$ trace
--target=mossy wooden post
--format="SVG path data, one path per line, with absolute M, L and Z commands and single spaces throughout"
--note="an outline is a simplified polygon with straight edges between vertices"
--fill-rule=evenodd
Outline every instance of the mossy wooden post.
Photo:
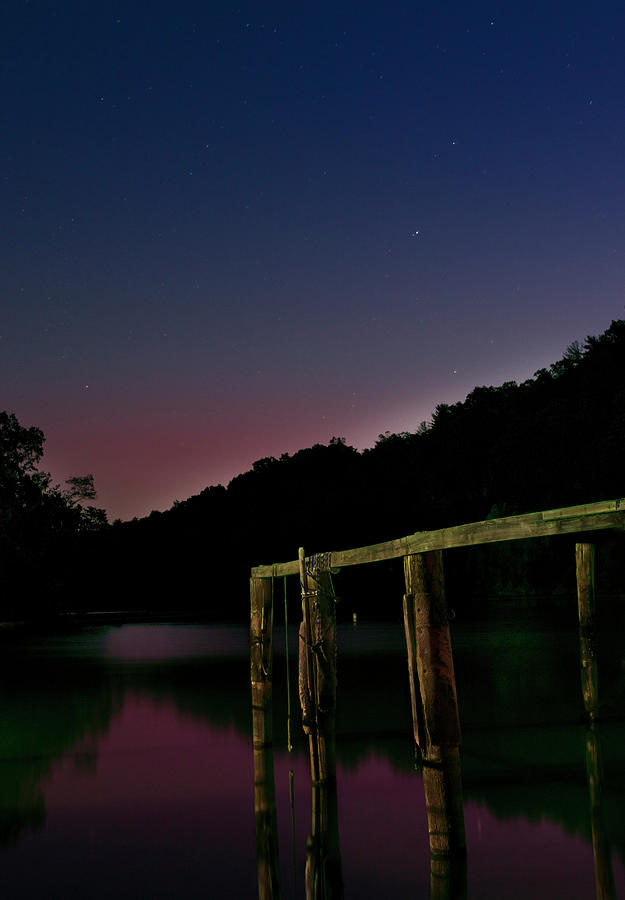
M 595 636 L 595 596 L 594 573 L 594 545 L 590 543 L 576 543 L 576 567 L 579 625 L 581 677 L 585 711 L 592 722 L 598 716 L 598 679 Z
M 448 745 L 460 746 L 461 738 L 454 670 L 445 594 L 442 550 L 404 556 L 404 565 L 407 595 L 412 597 L 415 627 L 417 673 L 419 682 L 427 742 L 433 746 Z
M 303 547 L 299 552 L 300 577 L 302 588 L 302 609 L 303 619 L 300 629 L 299 670 L 299 689 L 304 731 L 309 737 L 312 782 L 322 781 L 335 777 L 335 739 L 334 734 L 336 697 L 335 652 L 335 614 L 330 572 L 326 570 L 316 571 L 314 577 L 307 571 Z
M 300 657 L 307 669 L 307 679 L 301 677 L 300 682 L 308 683 L 314 695 L 311 704 L 315 717 L 315 726 L 310 732 L 312 791 L 312 834 L 307 841 L 306 875 L 306 897 L 310 900 L 340 900 L 344 895 L 338 824 L 335 735 L 336 685 L 336 623 L 334 595 L 329 567 L 329 555 L 314 556 L 311 570 L 307 570 L 302 550 L 300 554 L 301 565 L 300 572 L 303 588 L 302 598 L 304 614 L 303 633 L 309 635 L 308 652 Z
M 302 606 L 302 621 L 299 633 L 299 693 L 302 712 L 302 721 L 304 732 L 308 735 L 311 772 L 313 782 L 319 781 L 319 764 L 317 734 L 317 711 L 316 702 L 317 696 L 316 669 L 313 652 L 312 614 L 310 604 L 310 592 L 305 563 L 304 549 L 300 547 L 298 555 Z
M 316 700 L 319 759 L 319 781 L 336 781 L 335 721 L 336 709 L 336 624 L 334 596 L 330 571 L 322 568 L 316 573 L 317 595 L 316 625 L 313 631 L 316 649 L 314 655 L 316 670 L 315 680 L 317 692 Z
M 260 900 L 277 900 L 280 896 L 277 825 L 272 740 L 272 634 L 273 618 L 272 581 L 267 578 L 251 578 L 250 583 L 251 614 L 250 619 L 250 644 L 254 777 L 254 794 L 259 896 Z
M 451 643 L 445 594 L 442 550 L 404 556 L 404 566 L 406 586 L 406 614 L 414 614 L 416 666 L 423 717 L 423 730 L 425 738 L 423 775 L 432 863 L 432 879 L 438 867 L 435 862 L 438 858 L 464 855 L 466 850 L 459 748 L 461 737 Z
M 272 583 L 269 578 L 250 578 L 251 617 L 250 622 L 250 649 L 253 731 L 254 746 L 272 746 L 272 683 L 271 679 L 272 663 L 272 640 L 273 618 Z
M 417 668 L 416 632 L 414 598 L 413 594 L 405 594 L 403 600 L 404 627 L 407 650 L 409 683 L 414 740 L 421 756 L 426 750 L 426 742 L 424 726 L 424 717 Z

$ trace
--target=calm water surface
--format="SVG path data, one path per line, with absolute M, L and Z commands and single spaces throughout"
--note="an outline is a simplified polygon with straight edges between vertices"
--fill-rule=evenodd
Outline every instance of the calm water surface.
M 258 897 L 255 839 L 247 629 L 241 626 L 168 625 L 95 626 L 63 635 L 2 637 L 2 727 L 0 735 L 0 832 L 4 896 L 11 898 Z M 469 898 L 591 898 L 596 896 L 589 785 L 585 756 L 587 735 L 582 720 L 575 630 L 508 613 L 487 626 L 454 622 L 453 637 L 463 735 L 462 762 Z M 430 863 L 422 778 L 414 768 L 406 662 L 401 624 L 344 626 L 339 631 L 337 742 L 339 835 L 346 897 L 430 897 Z M 600 674 L 606 717 L 598 732 L 604 765 L 593 811 L 604 849 L 601 868 L 611 867 L 615 897 L 625 897 L 625 650 L 613 628 L 601 643 Z M 287 754 L 284 630 L 277 628 L 274 683 L 276 807 L 283 897 L 304 896 L 304 866 L 311 819 L 310 781 L 303 741 L 298 736 L 293 754 Z M 294 773 L 294 836 L 289 797 L 289 770 Z M 296 672 L 291 671 L 292 693 L 296 698 Z

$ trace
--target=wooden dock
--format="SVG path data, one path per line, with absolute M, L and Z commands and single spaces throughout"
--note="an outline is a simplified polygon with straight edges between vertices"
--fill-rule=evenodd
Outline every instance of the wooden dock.
M 587 535 L 595 531 L 625 528 L 625 499 L 616 499 L 469 523 L 415 534 L 368 546 L 305 556 L 302 547 L 293 561 L 256 566 L 251 571 L 251 668 L 259 878 L 259 897 L 278 897 L 277 847 L 272 846 L 273 770 L 268 754 L 271 746 L 271 672 L 274 583 L 277 577 L 299 575 L 302 609 L 299 649 L 299 680 L 303 727 L 308 737 L 313 795 L 312 851 L 307 866 L 306 897 L 343 897 L 337 821 L 334 737 L 336 624 L 330 573 L 342 567 L 403 558 L 405 578 L 403 605 L 414 741 L 422 766 L 430 838 L 431 898 L 465 897 L 466 866 L 461 863 L 466 853 L 459 751 L 461 734 L 444 579 L 443 553 L 446 549 L 558 535 L 580 535 L 575 548 L 579 626 L 581 682 L 584 708 L 591 725 L 599 713 L 595 638 L 595 550 Z

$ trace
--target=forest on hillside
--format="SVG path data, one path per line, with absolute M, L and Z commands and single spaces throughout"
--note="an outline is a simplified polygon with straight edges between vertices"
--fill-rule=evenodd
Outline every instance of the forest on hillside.
M 260 459 L 226 486 L 212 486 L 165 511 L 132 521 L 106 524 L 92 512 L 90 520 L 43 535 L 24 533 L 20 542 L 11 535 L 11 521 L 1 520 L 0 539 L 4 560 L 1 576 L 3 597 L 19 595 L 31 609 L 132 608 L 200 611 L 213 618 L 244 620 L 247 616 L 247 582 L 251 565 L 294 559 L 301 544 L 308 554 L 384 541 L 417 531 L 507 515 L 625 496 L 625 320 L 615 320 L 603 334 L 569 346 L 561 359 L 522 383 L 507 382 L 497 387 L 477 387 L 461 402 L 436 406 L 430 423 L 423 423 L 413 432 L 381 434 L 374 447 L 360 452 L 338 437 L 291 454 Z M 459 609 L 482 596 L 561 596 L 574 592 L 573 538 L 558 537 L 450 551 L 445 554 L 448 591 Z M 338 594 L 347 598 L 344 611 L 381 607 L 394 616 L 401 607 L 401 567 L 389 562 L 341 572 L 336 579 Z M 623 535 L 610 532 L 593 537 L 598 546 L 598 588 L 607 592 L 625 593 L 622 567 Z M 0 488 L 7 499 L 11 492 L 10 464 L 3 455 Z M 38 582 L 29 586 L 23 557 L 37 561 Z M 37 478 L 33 466 L 24 476 Z

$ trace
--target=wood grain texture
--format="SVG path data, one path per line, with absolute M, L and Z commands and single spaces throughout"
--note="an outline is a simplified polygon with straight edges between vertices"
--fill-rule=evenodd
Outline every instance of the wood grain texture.
M 416 744 L 420 749 L 422 753 L 425 751 L 426 743 L 424 717 L 417 668 L 417 655 L 414 595 L 405 593 L 403 600 L 404 625 L 407 650 L 408 671 L 414 739 Z
M 431 746 L 451 745 L 459 746 L 461 739 L 456 687 L 444 584 L 442 551 L 431 551 L 426 553 L 406 556 L 404 562 L 406 593 L 414 597 L 413 607 L 415 631 L 416 669 L 419 684 L 427 744 L 427 749 Z
M 502 518 L 486 520 L 429 531 L 423 531 L 389 541 L 357 548 L 331 552 L 331 568 L 382 561 L 417 553 L 504 541 L 587 532 L 612 528 L 625 529 L 625 499 L 616 499 L 559 509 L 542 511 Z M 299 567 L 298 559 L 289 562 L 253 567 L 252 576 L 267 578 L 273 575 L 279 576 L 297 574 Z
M 576 543 L 576 568 L 580 648 L 580 662 L 582 689 L 586 713 L 592 721 L 597 717 L 599 711 L 598 690 L 598 671 L 596 653 L 595 618 L 594 545 L 589 543 Z
M 277 836 L 277 820 L 272 742 L 272 642 L 273 608 L 272 585 L 269 579 L 251 578 L 250 583 L 250 665 L 252 700 L 253 757 L 254 769 L 254 803 L 259 899 L 272 900 L 280 896 L 280 877 Z

